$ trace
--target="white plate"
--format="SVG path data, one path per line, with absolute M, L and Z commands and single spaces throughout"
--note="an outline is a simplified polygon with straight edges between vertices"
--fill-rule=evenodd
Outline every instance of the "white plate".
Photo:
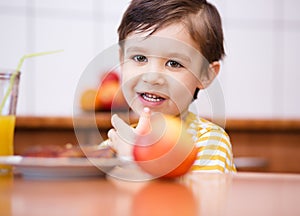
M 62 178 L 85 177 L 90 177 L 103 176 L 112 169 L 119 164 L 119 160 L 116 158 L 94 158 L 90 159 L 84 158 L 53 158 L 33 157 L 11 156 L 0 156 L 0 164 L 11 165 L 15 167 L 15 171 L 22 174 L 23 176 L 31 178 Z

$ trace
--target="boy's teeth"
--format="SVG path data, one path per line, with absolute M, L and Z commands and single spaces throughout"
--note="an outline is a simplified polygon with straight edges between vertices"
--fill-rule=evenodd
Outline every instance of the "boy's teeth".
M 158 102 L 163 100 L 164 99 L 156 95 L 149 93 L 143 93 L 142 95 L 143 99 L 147 100 L 148 101 L 154 102 Z

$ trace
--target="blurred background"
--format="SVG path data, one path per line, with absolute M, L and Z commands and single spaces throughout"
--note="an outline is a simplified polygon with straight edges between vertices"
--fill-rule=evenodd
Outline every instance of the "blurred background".
M 73 109 L 73 101 L 77 83 L 82 73 L 91 60 L 102 51 L 117 43 L 117 29 L 122 15 L 130 0 L 0 0 L 0 68 L 16 68 L 19 60 L 23 55 L 29 53 L 63 49 L 65 52 L 26 60 L 22 68 L 22 74 L 17 115 L 72 115 Z M 225 37 L 226 57 L 222 63 L 222 67 L 219 78 L 215 81 L 220 84 L 224 96 L 226 117 L 231 118 L 300 118 L 299 82 L 300 76 L 298 65 L 300 45 L 300 0 L 251 0 L 213 0 L 212 2 L 219 10 L 222 17 Z M 211 103 L 204 91 L 199 94 L 204 114 L 211 111 Z

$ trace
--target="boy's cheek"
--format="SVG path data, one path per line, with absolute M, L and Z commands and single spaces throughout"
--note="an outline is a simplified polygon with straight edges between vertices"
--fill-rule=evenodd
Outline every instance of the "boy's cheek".
M 134 87 L 127 82 L 127 84 L 126 82 L 123 86 L 122 84 L 122 90 L 123 96 L 124 96 L 126 101 L 128 105 L 132 108 L 133 102 L 133 101 L 136 97 L 136 94 L 134 90 Z

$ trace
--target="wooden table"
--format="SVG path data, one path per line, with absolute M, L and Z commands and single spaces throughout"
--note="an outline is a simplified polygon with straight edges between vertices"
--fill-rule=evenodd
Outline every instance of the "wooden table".
M 198 216 L 202 215 L 213 216 L 235 216 L 246 215 L 265 216 L 300 215 L 300 175 L 294 174 L 275 174 L 249 173 L 245 172 L 234 175 L 212 174 L 192 174 L 175 181 L 169 181 L 155 180 L 139 182 L 122 181 L 111 177 L 103 178 L 38 180 L 28 179 L 18 176 L 12 176 L 0 177 L 0 214 L 4 216 L 21 216 L 25 215 L 36 216 L 58 216 L 62 215 L 83 216 L 107 216 L 146 215 L 157 216 L 161 215 Z

